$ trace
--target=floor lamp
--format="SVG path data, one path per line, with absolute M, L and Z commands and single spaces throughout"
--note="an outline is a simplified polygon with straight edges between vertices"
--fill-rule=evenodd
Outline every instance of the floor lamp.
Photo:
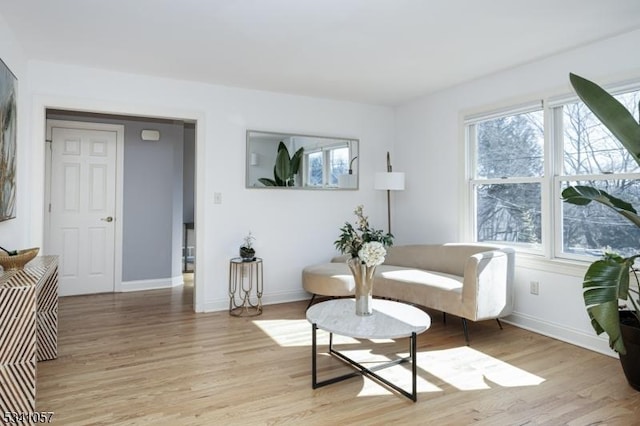
M 387 192 L 388 225 L 388 232 L 391 233 L 391 214 L 390 191 L 405 190 L 405 173 L 401 172 L 393 172 L 392 169 L 389 152 L 387 152 L 387 172 L 379 172 L 375 174 L 374 187 L 377 190 L 386 190 Z

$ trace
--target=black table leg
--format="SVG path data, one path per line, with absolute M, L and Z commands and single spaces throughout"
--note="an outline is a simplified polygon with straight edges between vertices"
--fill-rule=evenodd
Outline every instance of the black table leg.
M 333 332 L 329 336 L 329 353 L 353 367 L 356 371 L 351 373 L 322 381 L 317 381 L 317 326 L 314 322 L 312 325 L 312 387 L 314 389 L 345 380 L 353 377 L 362 376 L 367 376 L 389 387 L 415 402 L 417 401 L 417 375 L 416 354 L 417 350 L 416 345 L 417 336 L 414 331 L 410 337 L 410 353 L 409 357 L 397 359 L 371 368 L 367 368 L 333 348 Z M 410 393 L 380 376 L 374 372 L 406 362 L 412 362 L 412 392 Z

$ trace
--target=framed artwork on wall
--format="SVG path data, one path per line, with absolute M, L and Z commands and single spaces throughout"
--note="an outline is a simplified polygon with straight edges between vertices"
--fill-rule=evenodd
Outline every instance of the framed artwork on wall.
M 5 221 L 16 217 L 16 138 L 17 126 L 16 122 L 17 108 L 17 78 L 0 58 L 0 221 Z

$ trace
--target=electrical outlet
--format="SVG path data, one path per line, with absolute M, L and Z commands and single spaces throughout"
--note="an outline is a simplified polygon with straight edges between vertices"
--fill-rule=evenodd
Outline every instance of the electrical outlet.
M 222 202 L 222 194 L 219 192 L 214 192 L 214 204 L 221 204 Z
M 539 282 L 537 281 L 531 281 L 530 284 L 530 293 L 534 295 L 539 295 Z

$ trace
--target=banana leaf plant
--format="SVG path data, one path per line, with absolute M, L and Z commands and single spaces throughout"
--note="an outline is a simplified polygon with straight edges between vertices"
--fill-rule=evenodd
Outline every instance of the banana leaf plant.
M 298 173 L 300 166 L 304 149 L 302 147 L 299 149 L 291 156 L 286 146 L 283 141 L 280 141 L 277 150 L 276 161 L 274 167 L 274 178 L 260 178 L 257 180 L 266 186 L 280 187 L 283 186 L 287 187 L 295 185 L 295 177 Z
M 621 335 L 619 313 L 619 301 L 626 301 L 631 304 L 630 308 L 640 324 L 639 303 L 639 293 L 640 283 L 634 267 L 635 260 L 640 257 L 640 253 L 625 258 L 616 254 L 606 253 L 603 257 L 590 265 L 583 280 L 583 297 L 592 326 L 597 334 L 606 333 L 609 337 L 609 346 L 620 354 L 627 354 Z M 595 83 L 574 74 L 570 74 L 570 82 L 580 98 L 594 114 L 622 144 L 640 166 L 640 126 L 631 113 L 615 98 Z M 566 187 L 562 193 L 563 201 L 575 205 L 586 205 L 592 202 L 600 203 L 621 215 L 640 228 L 640 216 L 631 204 L 596 188 L 579 185 Z M 634 276 L 634 286 L 630 285 L 630 275 Z

